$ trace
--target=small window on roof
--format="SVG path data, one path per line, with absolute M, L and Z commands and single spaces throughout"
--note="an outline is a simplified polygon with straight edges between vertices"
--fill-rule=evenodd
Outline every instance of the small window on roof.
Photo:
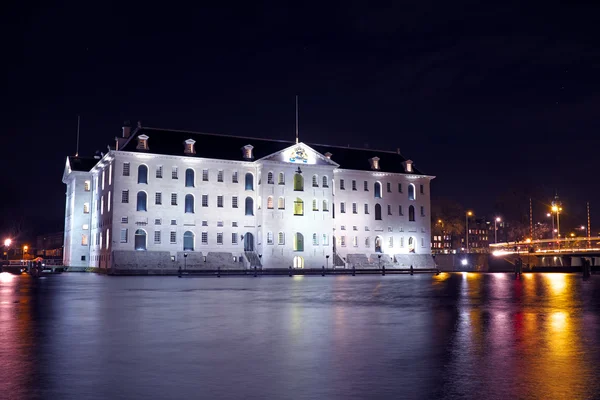
M 370 159 L 371 167 L 374 170 L 378 170 L 380 169 L 380 165 L 379 164 L 380 158 L 378 157 L 374 157 Z
M 191 139 L 187 139 L 184 143 L 184 153 L 187 154 L 195 154 L 195 140 Z
M 243 152 L 243 158 L 246 160 L 250 160 L 254 158 L 253 153 L 253 146 L 249 144 L 242 148 Z
M 149 150 L 148 141 L 149 137 L 147 135 L 143 134 L 137 137 L 138 143 L 136 149 L 143 150 Z

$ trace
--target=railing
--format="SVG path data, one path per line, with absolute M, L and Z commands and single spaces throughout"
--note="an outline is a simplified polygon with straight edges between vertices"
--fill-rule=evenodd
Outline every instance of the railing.
M 520 242 L 514 242 L 490 244 L 490 250 L 493 255 L 498 256 L 508 254 L 516 254 L 531 253 L 535 254 L 554 253 L 594 252 L 600 252 L 600 237 L 578 237 L 574 238 L 551 239 L 537 240 L 528 240 Z

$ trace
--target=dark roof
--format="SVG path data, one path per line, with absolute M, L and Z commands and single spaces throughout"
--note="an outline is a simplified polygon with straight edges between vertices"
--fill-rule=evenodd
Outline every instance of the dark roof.
M 191 138 L 196 141 L 194 157 L 242 161 L 242 147 L 249 144 L 253 146 L 254 160 L 259 159 L 280 151 L 295 144 L 291 141 L 276 140 L 203 133 L 174 130 L 168 130 L 142 127 L 133 131 L 131 136 L 120 151 L 143 152 L 170 155 L 184 155 L 184 141 Z M 361 149 L 346 147 L 306 143 L 310 147 L 323 155 L 328 152 L 332 153 L 331 160 L 340 165 L 340 168 L 356 170 L 372 170 L 369 159 L 376 156 L 380 158 L 379 164 L 382 172 L 405 173 L 403 162 L 407 160 L 396 152 L 368 149 Z M 149 137 L 148 144 L 149 150 L 138 150 L 136 137 L 143 134 Z M 423 173 L 416 169 L 413 163 L 413 173 L 422 175 Z
M 72 171 L 81 171 L 88 172 L 97 164 L 99 160 L 97 159 L 72 156 L 68 156 L 69 162 Z

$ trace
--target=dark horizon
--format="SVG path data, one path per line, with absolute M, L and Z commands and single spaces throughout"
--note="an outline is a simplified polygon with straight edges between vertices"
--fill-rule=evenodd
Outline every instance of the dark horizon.
M 178 8 L 107 4 L 96 7 L 74 2 L 60 6 L 11 4 L 3 17 L 4 36 L 13 39 L 7 43 L 7 88 L 5 92 L 0 184 L 3 189 L 0 234 L 5 234 L 15 221 L 22 221 L 32 234 L 63 230 L 65 185 L 60 182 L 66 156 L 75 154 L 77 115 L 81 116 L 80 156 L 90 156 L 113 145 L 124 120 L 154 127 L 289 140 L 294 140 L 294 95 L 300 97 L 300 139 L 304 142 L 394 150 L 398 149 L 421 170 L 437 177 L 432 183 L 432 202 L 447 197 L 482 215 L 493 215 L 498 199 L 514 197 L 518 207 L 528 209 L 528 197 L 533 197 L 535 218 L 540 220 L 556 190 L 564 204 L 564 222 L 573 226 L 585 223 L 585 203 L 591 202 L 593 225 L 595 205 L 600 204 L 600 189 L 591 186 L 594 159 L 589 155 L 598 144 L 599 81 L 593 68 L 600 63 L 600 51 L 594 43 L 600 32 L 594 20 L 600 7 L 581 4 L 565 6 L 545 4 L 543 8 L 518 3 L 480 6 L 473 2 L 447 4 L 421 1 L 374 9 L 350 1 L 347 5 L 292 8 L 276 3 L 257 6 Z

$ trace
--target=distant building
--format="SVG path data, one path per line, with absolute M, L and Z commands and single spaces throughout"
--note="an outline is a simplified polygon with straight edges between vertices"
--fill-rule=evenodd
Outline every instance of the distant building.
M 38 236 L 37 235 L 36 240 L 35 255 L 40 257 L 47 258 L 63 258 L 64 231 L 52 233 Z
M 430 182 L 434 177 L 423 173 L 397 152 L 342 147 L 139 127 L 132 132 L 126 125 L 115 149 L 94 159 L 67 157 L 63 181 L 67 185 L 64 248 L 64 263 L 68 266 L 89 266 L 101 268 L 171 268 L 185 264 L 191 267 L 311 267 L 353 265 L 360 267 L 374 264 L 432 266 L 430 237 Z

